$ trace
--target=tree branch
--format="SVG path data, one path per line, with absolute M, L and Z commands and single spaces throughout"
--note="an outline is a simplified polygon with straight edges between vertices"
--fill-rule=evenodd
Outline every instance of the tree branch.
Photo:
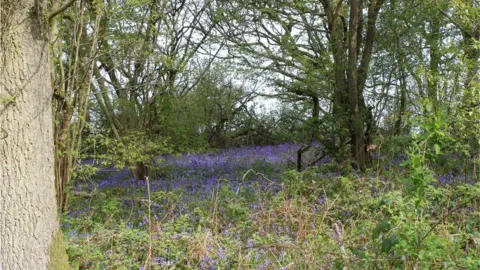
M 66 4 L 62 6 L 58 9 L 54 11 L 51 12 L 48 16 L 48 22 L 50 23 L 53 19 L 55 17 L 64 11 L 69 7 L 75 2 L 75 0 L 71 0 L 66 3 Z

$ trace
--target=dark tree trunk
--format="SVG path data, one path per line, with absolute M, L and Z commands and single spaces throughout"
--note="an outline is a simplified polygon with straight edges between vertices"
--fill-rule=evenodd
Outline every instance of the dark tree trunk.
M 150 164 L 147 164 L 143 162 L 138 162 L 135 164 L 135 168 L 132 171 L 132 173 L 135 178 L 135 179 L 143 181 L 146 180 L 147 177 L 150 177 Z
M 405 74 L 403 71 L 403 67 L 401 67 L 402 71 L 401 70 L 400 89 L 400 98 L 397 118 L 395 122 L 394 133 L 397 136 L 402 134 L 402 129 L 403 119 L 406 109 L 406 104 L 407 94 Z

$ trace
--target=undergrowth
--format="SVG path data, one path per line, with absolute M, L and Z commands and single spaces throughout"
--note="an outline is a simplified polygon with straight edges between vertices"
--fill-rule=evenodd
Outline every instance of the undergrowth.
M 301 172 L 293 171 L 290 164 L 278 157 L 292 155 L 290 147 L 238 149 L 231 156 L 228 151 L 215 154 L 191 155 L 173 158 L 160 165 L 159 170 L 168 171 L 163 178 L 141 181 L 124 179 L 110 180 L 93 179 L 88 183 L 77 187 L 93 187 L 94 192 L 85 194 L 80 192 L 70 200 L 70 214 L 63 216 L 62 225 L 68 245 L 67 253 L 74 269 L 478 269 L 480 265 L 480 218 L 479 203 L 480 183 L 445 181 L 435 170 L 435 164 L 448 154 L 442 147 L 453 139 L 443 132 L 441 124 L 427 126 L 426 132 L 413 136 L 401 162 L 379 155 L 372 171 L 362 174 L 338 169 L 344 165 L 322 164 Z M 253 155 L 259 151 L 266 151 L 265 155 Z
M 145 197 L 146 187 L 137 188 L 129 195 L 130 199 L 119 195 L 116 189 L 102 191 L 104 195 L 87 199 L 78 197 L 71 204 L 85 211 L 63 218 L 63 229 L 67 232 L 68 252 L 73 267 L 84 269 L 247 269 L 341 269 L 345 267 L 352 269 L 372 268 L 385 269 L 417 268 L 474 269 L 480 265 L 480 214 L 478 207 L 480 185 L 460 185 L 453 187 L 438 187 L 430 186 L 423 191 L 423 199 L 420 206 L 416 197 L 408 195 L 409 186 L 402 183 L 400 179 L 392 180 L 387 184 L 385 179 L 346 176 L 329 178 L 320 176 L 314 169 L 302 172 L 287 171 L 282 174 L 283 184 L 281 191 L 276 194 L 268 189 L 261 190 L 253 185 L 234 189 L 226 179 L 219 179 L 208 198 L 193 194 L 186 195 L 180 188 L 169 192 L 156 191 Z

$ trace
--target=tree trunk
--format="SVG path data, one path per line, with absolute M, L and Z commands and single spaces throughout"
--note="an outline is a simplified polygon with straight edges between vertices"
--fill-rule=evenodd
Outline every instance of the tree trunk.
M 396 120 L 394 126 L 394 130 L 393 134 L 396 136 L 402 135 L 404 131 L 402 127 L 403 127 L 407 101 L 407 80 L 406 82 L 407 74 L 405 59 L 405 56 L 402 50 L 400 41 L 397 29 L 395 24 L 394 26 L 395 40 L 395 52 L 396 50 L 395 56 L 397 60 L 398 70 L 400 76 L 399 81 L 400 85 L 397 88 L 397 94 L 400 90 L 399 98 L 397 97 L 398 102 Z
M 430 49 L 430 56 L 429 69 L 430 75 L 427 81 L 427 95 L 429 99 L 433 106 L 433 109 L 436 110 L 438 105 L 438 87 L 439 65 L 441 60 L 441 56 L 439 52 L 440 34 L 440 23 L 438 18 L 432 18 L 430 25 L 430 31 L 427 42 L 428 42 Z
M 58 225 L 54 182 L 54 166 L 51 98 L 53 93 L 50 82 L 48 54 L 48 35 L 45 18 L 47 0 L 3 0 L 0 4 L 0 99 L 0 123 L 1 127 L 0 144 L 0 269 L 68 269 L 65 251 L 58 243 L 63 241 Z
M 144 181 L 148 177 L 150 176 L 150 170 L 151 164 L 147 164 L 144 162 L 137 162 L 136 161 L 135 166 L 132 170 L 132 174 L 136 180 Z
M 101 95 L 101 91 L 96 88 L 93 84 L 92 88 L 94 95 L 95 96 L 100 108 L 105 116 L 111 128 L 115 138 L 120 141 L 120 136 L 115 125 L 113 118 L 106 104 L 108 102 L 104 102 L 103 96 Z
M 56 191 L 57 205 L 58 209 L 62 212 L 66 211 L 66 201 L 67 197 L 66 188 L 67 179 L 69 179 L 70 173 L 72 166 L 70 159 L 70 153 L 69 149 L 71 149 L 70 140 L 70 132 L 72 112 L 73 110 L 72 105 L 70 101 L 66 101 L 63 107 L 63 111 L 61 124 L 59 128 L 55 143 L 55 151 L 58 155 L 55 160 L 55 185 Z
M 407 90 L 406 75 L 404 71 L 403 70 L 403 65 L 399 68 L 401 69 L 400 88 L 400 96 L 398 109 L 398 113 L 396 117 L 397 118 L 395 122 L 394 133 L 397 136 L 402 135 L 403 118 L 405 117 L 406 106 L 407 96 Z
M 313 106 L 312 111 L 312 135 L 313 139 L 319 141 L 321 140 L 321 136 L 319 128 L 320 124 L 320 103 L 318 95 L 314 95 L 310 98 L 312 98 L 312 102 Z
M 480 29 L 475 29 L 471 30 L 473 33 L 464 31 L 463 33 L 464 50 L 465 60 L 467 64 L 467 74 L 465 82 L 465 93 L 463 99 L 464 107 L 471 108 L 478 106 L 478 99 L 480 95 L 480 87 L 477 85 L 480 84 L 480 77 L 479 73 L 480 67 L 480 49 L 474 45 L 480 40 Z
M 368 119 L 368 114 L 363 94 L 371 60 L 376 29 L 375 27 L 379 12 L 385 0 L 373 0 L 368 2 L 368 16 L 366 21 L 363 20 L 362 10 L 365 3 L 361 0 L 350 0 L 348 27 L 346 19 L 339 14 L 344 1 L 338 1 L 336 7 L 332 6 L 330 1 L 324 0 L 321 2 L 324 8 L 328 21 L 328 27 L 330 32 L 329 41 L 333 56 L 335 69 L 334 74 L 335 89 L 333 101 L 333 112 L 335 117 L 340 121 L 349 122 L 341 124 L 349 127 L 350 132 L 351 154 L 355 168 L 363 171 L 371 165 L 371 158 L 367 150 L 371 138 L 365 134 L 371 134 L 371 130 L 364 130 L 369 128 L 366 122 Z M 366 31 L 362 31 L 365 26 Z M 361 36 L 365 32 L 365 37 Z
M 334 61 L 334 71 L 333 78 L 334 86 L 333 101 L 332 103 L 333 107 L 332 112 L 335 119 L 338 130 L 349 127 L 349 111 L 348 90 L 346 74 L 345 70 L 347 65 L 346 60 L 346 32 L 347 28 L 345 20 L 338 17 L 338 14 L 334 11 L 335 9 L 330 5 L 330 1 L 322 1 L 327 14 L 328 22 L 328 26 L 331 33 L 329 41 L 330 48 L 332 52 Z M 348 135 L 341 132 L 334 135 L 329 151 L 331 154 L 336 151 L 335 149 L 341 149 L 348 139 Z M 339 5 L 343 4 L 339 1 Z

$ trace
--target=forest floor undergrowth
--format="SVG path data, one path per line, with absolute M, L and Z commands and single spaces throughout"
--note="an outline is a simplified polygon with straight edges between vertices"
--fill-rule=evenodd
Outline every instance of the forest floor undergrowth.
M 155 171 L 157 176 L 142 182 L 132 179 L 128 170 L 118 171 L 104 167 L 93 175 L 79 173 L 69 201 L 69 210 L 62 218 L 62 226 L 68 246 L 67 250 L 72 267 L 76 269 L 346 269 L 453 269 L 477 269 L 480 265 L 480 218 L 479 203 L 480 185 L 464 174 L 448 169 L 442 173 L 399 166 L 402 160 L 383 156 L 375 161 L 374 169 L 362 174 L 325 160 L 310 169 L 299 172 L 295 171 L 296 144 L 238 148 L 200 154 L 164 156 Z M 430 178 L 429 184 L 418 188 L 419 178 Z M 92 166 L 85 166 L 85 171 L 91 170 Z M 93 164 L 93 160 L 82 164 Z

